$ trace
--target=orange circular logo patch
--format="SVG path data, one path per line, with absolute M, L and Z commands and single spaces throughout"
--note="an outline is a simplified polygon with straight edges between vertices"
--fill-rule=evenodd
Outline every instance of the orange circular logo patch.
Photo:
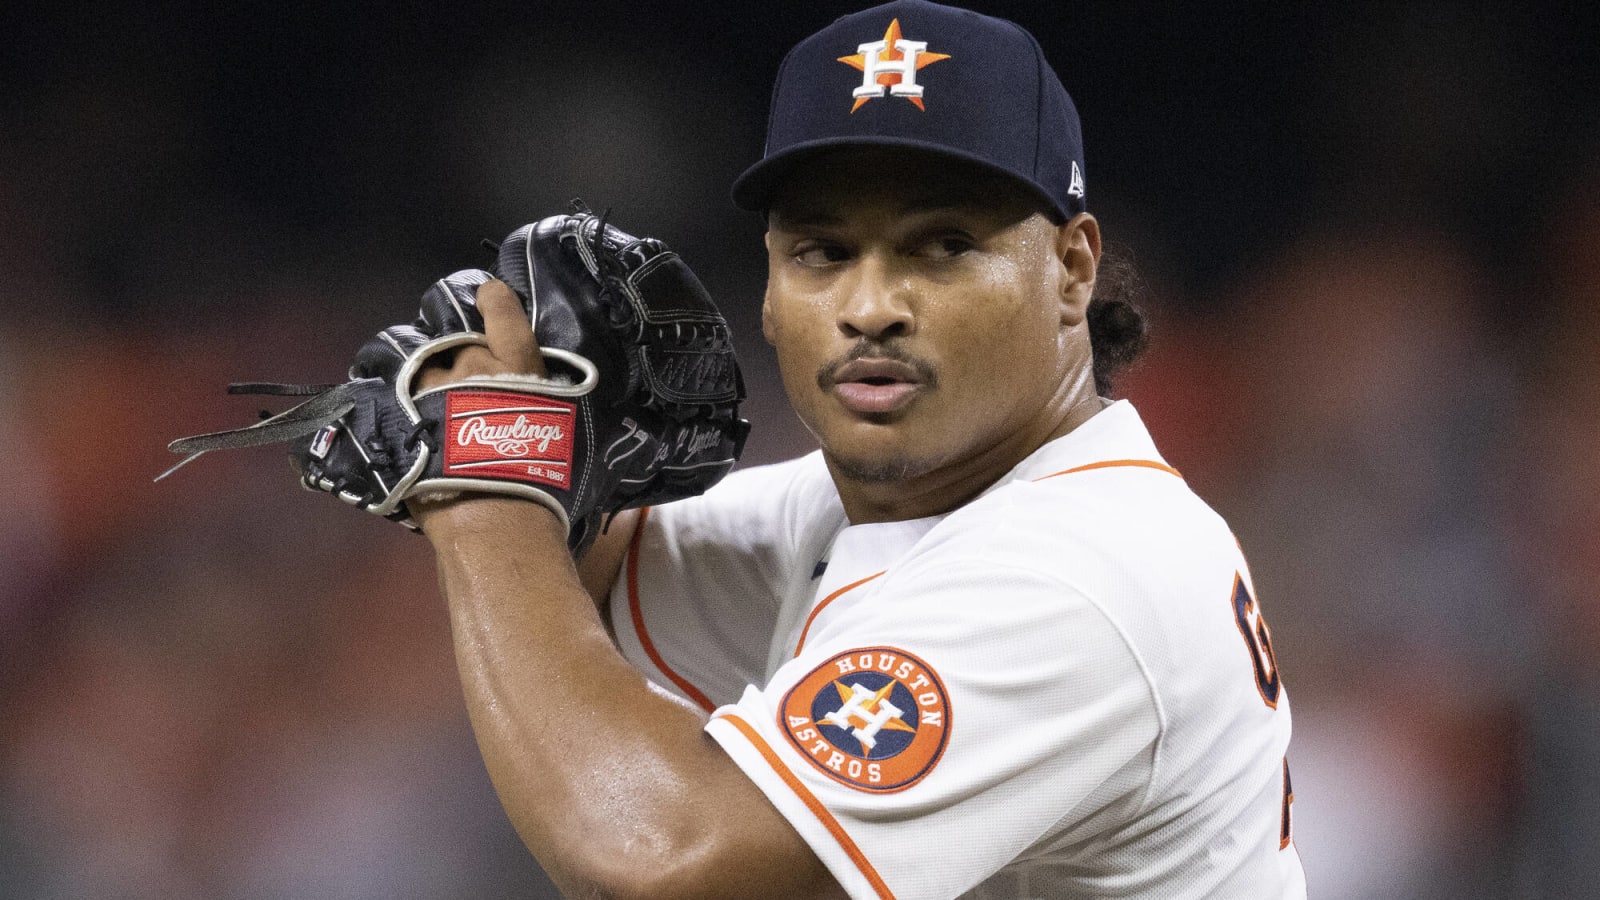
M 791 742 L 819 771 L 838 782 L 863 791 L 885 793 L 906 789 L 927 776 L 943 753 L 950 729 L 949 697 L 936 673 L 919 659 L 897 648 L 875 647 L 848 651 L 833 657 L 810 672 L 785 695 L 778 722 Z

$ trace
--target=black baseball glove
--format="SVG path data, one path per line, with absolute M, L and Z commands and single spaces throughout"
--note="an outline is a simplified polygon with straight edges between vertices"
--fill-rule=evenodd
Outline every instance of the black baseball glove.
M 680 257 L 656 240 L 631 237 L 581 208 L 522 227 L 501 242 L 493 272 L 465 269 L 430 286 L 412 325 L 387 328 L 360 349 L 346 384 L 334 386 L 247 384 L 229 387 L 236 393 L 315 394 L 305 403 L 247 428 L 175 440 L 169 447 L 192 458 L 210 450 L 291 440 L 291 457 L 306 487 L 329 492 L 373 513 L 410 523 L 407 498 L 466 492 L 508 494 L 545 504 L 568 524 L 569 546 L 578 553 L 597 535 L 606 517 L 619 510 L 699 495 L 733 468 L 749 428 L 736 412 L 744 391 L 727 326 L 705 289 Z M 547 377 L 516 375 L 472 379 L 416 392 L 415 378 L 430 357 L 484 341 L 475 290 L 491 277 L 505 281 L 521 298 L 546 361 Z

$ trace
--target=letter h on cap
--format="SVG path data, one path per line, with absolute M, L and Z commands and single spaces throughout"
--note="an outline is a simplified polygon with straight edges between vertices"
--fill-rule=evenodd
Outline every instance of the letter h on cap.
M 921 97 L 924 89 L 916 80 L 918 56 L 927 49 L 927 42 L 899 39 L 894 42 L 895 48 L 901 54 L 899 59 L 884 59 L 890 43 L 886 40 L 861 44 L 857 49 L 864 59 L 863 70 L 864 76 L 862 85 L 854 89 L 852 95 L 857 98 L 883 96 L 885 87 L 892 96 Z M 878 81 L 879 74 L 899 74 L 899 80 L 889 85 L 881 85 Z

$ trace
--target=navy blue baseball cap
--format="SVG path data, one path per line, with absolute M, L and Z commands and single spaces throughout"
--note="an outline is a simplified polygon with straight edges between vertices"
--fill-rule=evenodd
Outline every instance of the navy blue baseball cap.
M 773 90 L 764 158 L 736 179 L 732 195 L 739 208 L 766 210 L 777 187 L 797 163 L 826 149 L 866 144 L 917 148 L 973 162 L 1020 180 L 1065 219 L 1086 210 L 1081 130 L 1075 106 L 1031 33 L 1008 21 L 924 0 L 898 0 L 842 17 L 794 47 L 782 62 Z

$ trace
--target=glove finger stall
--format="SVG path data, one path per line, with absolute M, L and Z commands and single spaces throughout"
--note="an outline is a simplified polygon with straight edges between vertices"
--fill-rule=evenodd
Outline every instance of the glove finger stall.
M 430 336 L 412 325 L 395 325 L 387 328 L 371 338 L 358 349 L 350 373 L 351 378 L 379 378 L 392 383 L 406 359 L 415 353 L 416 349 L 429 340 Z
M 476 305 L 476 289 L 495 276 L 483 269 L 465 269 L 453 273 L 432 284 L 421 297 L 416 328 L 431 337 L 470 331 L 482 333 L 485 325 Z

